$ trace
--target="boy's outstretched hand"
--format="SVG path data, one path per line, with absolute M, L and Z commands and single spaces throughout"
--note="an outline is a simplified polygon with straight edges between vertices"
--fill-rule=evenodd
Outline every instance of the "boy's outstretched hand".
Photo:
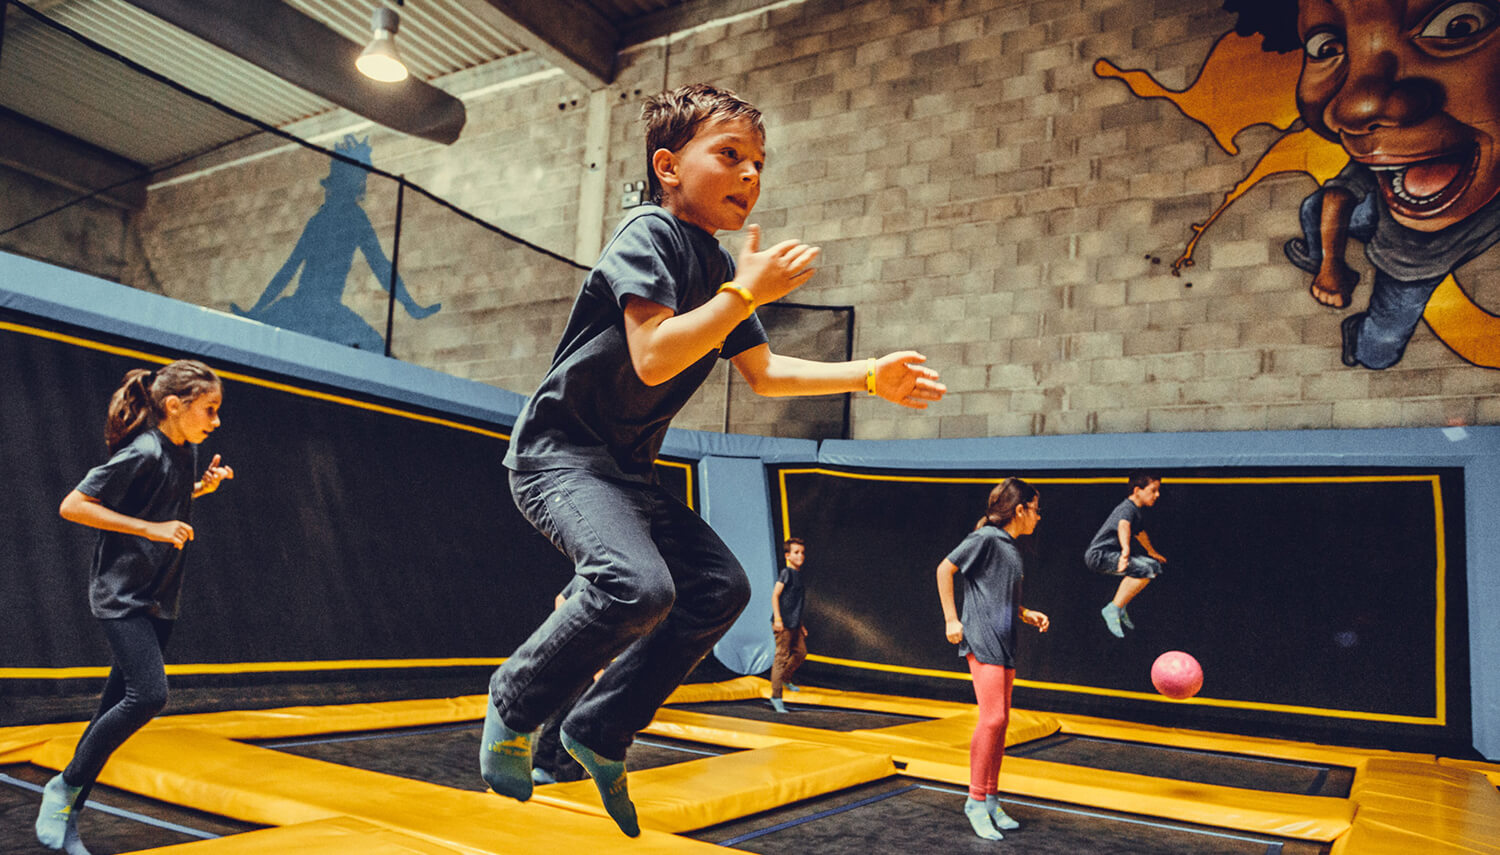
M 900 351 L 883 356 L 877 359 L 875 377 L 875 393 L 881 398 L 910 408 L 925 409 L 929 402 L 939 401 L 946 392 L 946 386 L 938 381 L 939 373 L 920 364 L 926 361 L 926 357 L 915 351 Z
M 784 241 L 764 251 L 760 250 L 760 226 L 749 224 L 737 262 L 735 283 L 751 291 L 756 306 L 774 302 L 808 281 L 815 271 L 812 263 L 820 252 L 820 248 L 806 245 L 795 239 Z

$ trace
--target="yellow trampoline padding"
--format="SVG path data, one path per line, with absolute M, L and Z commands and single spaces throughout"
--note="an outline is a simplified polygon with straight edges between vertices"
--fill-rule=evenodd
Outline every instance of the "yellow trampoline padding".
M 1478 772 L 1485 775 L 1491 783 L 1500 788 L 1500 764 L 1452 758 L 1440 758 L 1439 763 Z
M 179 715 L 158 718 L 151 725 L 178 729 L 190 729 L 234 739 L 267 739 L 347 732 L 390 729 L 482 720 L 485 714 L 487 696 L 481 694 L 472 696 L 321 706 L 307 706 L 262 710 L 251 710 Z
M 295 853 L 299 855 L 344 855 L 353 851 L 365 855 L 466 855 L 474 850 L 445 846 L 365 822 L 347 818 L 337 818 L 283 827 L 260 830 L 208 840 L 138 851 L 135 855 L 263 855 L 267 853 Z
M 486 793 L 463 791 L 290 755 L 229 740 L 388 729 L 481 720 L 487 700 L 483 694 L 456 698 L 158 717 L 114 754 L 101 782 L 192 808 L 279 828 L 184 846 L 208 853 L 362 851 L 362 855 L 493 852 L 558 854 L 559 846 L 586 846 L 597 852 L 617 851 L 625 841 L 601 812 L 591 783 L 544 788 L 526 805 Z M 1500 764 L 1203 732 L 1070 715 L 1013 710 L 1007 744 L 1023 743 L 1054 732 L 1355 768 L 1350 799 L 1267 793 L 1077 767 L 1020 757 L 1006 758 L 1000 784 L 1009 793 L 1272 835 L 1334 843 L 1333 855 L 1410 855 L 1417 852 L 1500 855 Z M 657 830 L 695 828 L 891 774 L 893 760 L 911 777 L 967 785 L 967 742 L 974 723 L 975 705 L 809 689 L 787 696 L 792 702 L 927 717 L 934 720 L 845 733 L 798 726 L 795 714 L 770 723 L 663 707 L 647 733 L 752 751 L 630 776 L 646 833 L 629 847 L 640 852 L 709 852 L 708 845 Z M 84 722 L 0 728 L 0 762 L 31 762 L 57 770 L 69 761 Z M 768 695 L 768 681 L 750 676 L 722 683 L 682 686 L 671 703 L 742 700 Z M 831 767 L 849 783 L 819 777 Z M 799 778 L 804 763 L 819 774 Z
M 233 739 L 267 739 L 420 726 L 482 720 L 485 714 L 486 695 L 453 698 L 412 700 L 341 705 L 313 706 L 161 716 L 148 723 L 146 729 L 187 729 Z M 0 728 L 0 762 L 25 762 L 35 748 L 52 739 L 81 736 L 85 721 L 57 724 Z
M 60 738 L 79 739 L 86 725 L 85 721 L 68 723 L 9 727 L 0 729 L 0 763 L 12 763 L 29 762 L 36 751 L 49 741 Z
M 1500 851 L 1500 794 L 1482 772 L 1440 764 L 1394 759 L 1371 758 L 1360 764 L 1349 797 L 1358 807 L 1351 831 L 1332 846 L 1332 855 L 1497 855 Z
M 1352 767 L 1361 759 L 1371 756 L 1395 757 L 1431 761 L 1432 755 L 1397 753 L 1383 750 L 1335 747 L 1265 738 L 1191 730 L 1065 714 L 1051 714 L 1056 720 L 1062 732 L 1067 734 L 1190 749 L 1221 752 L 1325 765 Z
M 113 755 L 99 779 L 104 784 L 203 811 L 266 825 L 285 826 L 343 817 L 357 819 L 461 851 L 547 855 L 563 852 L 608 852 L 621 846 L 622 836 L 613 821 L 531 802 L 525 804 L 484 792 L 460 790 L 293 755 L 193 731 L 158 728 L 141 730 Z M 708 844 L 649 830 L 630 844 L 632 851 L 668 853 L 705 853 L 718 850 Z M 45 744 L 32 762 L 58 770 L 71 758 L 75 740 L 59 739 Z
M 978 709 L 971 707 L 967 712 L 942 718 L 869 730 L 864 732 L 926 744 L 967 749 L 978 721 Z M 1057 732 L 1059 727 L 1055 719 L 1049 715 L 1013 709 L 1006 733 L 1006 745 L 1011 746 L 1047 737 Z
M 662 707 L 643 732 L 653 735 L 727 747 L 746 749 L 764 748 L 790 741 L 816 741 L 823 732 L 810 728 Z
M 928 744 L 888 732 L 912 725 L 903 725 L 892 728 L 842 732 L 788 724 L 730 717 L 672 709 L 661 709 L 645 732 L 654 735 L 728 747 L 755 749 L 768 747 L 786 742 L 805 742 L 892 758 L 898 763 L 925 760 L 941 764 L 959 764 L 967 768 L 968 738 L 959 739 L 957 735 L 964 725 L 961 719 L 944 736 L 944 740 L 960 744 Z M 1017 741 L 1026 736 L 1024 729 L 1017 729 Z M 1008 732 L 1007 744 L 1013 744 Z M 972 722 L 967 726 L 972 735 Z
M 940 718 L 966 712 L 974 709 L 976 704 L 895 696 L 880 695 L 819 688 L 803 687 L 800 691 L 784 693 L 784 699 L 792 703 L 813 705 L 932 718 Z
M 789 691 L 784 697 L 786 701 L 801 704 L 823 706 L 933 718 L 938 718 L 961 713 L 974 708 L 974 704 L 806 687 L 796 691 Z M 665 705 L 740 700 L 770 697 L 770 682 L 763 677 L 747 676 L 719 683 L 682 685 L 666 700 Z
M 645 732 L 653 735 L 736 748 L 759 749 L 787 742 L 805 742 L 881 756 L 892 756 L 898 762 L 905 762 L 906 757 L 913 752 L 946 760 L 959 754 L 967 758 L 967 746 L 962 749 L 937 745 L 924 745 L 871 730 L 841 732 L 781 723 L 714 715 L 683 710 L 661 709 Z
M 733 753 L 629 773 L 629 789 L 643 828 L 675 833 L 691 831 L 894 775 L 896 770 L 888 757 L 799 742 L 789 742 L 761 749 Z M 539 787 L 532 801 L 603 816 L 599 795 L 591 780 Z
M 1282 837 L 1327 842 L 1348 830 L 1354 811 L 1352 802 L 1342 799 L 1258 791 L 1152 777 L 1109 770 L 1067 765 L 1021 757 L 1005 758 L 999 781 L 1001 792 Z M 940 763 L 918 758 L 908 763 L 903 774 L 960 786 L 968 785 L 968 764 Z
M 731 680 L 713 683 L 690 683 L 680 685 L 667 699 L 666 704 L 678 704 L 745 700 L 766 696 L 769 691 L 769 681 L 758 677 L 746 676 Z

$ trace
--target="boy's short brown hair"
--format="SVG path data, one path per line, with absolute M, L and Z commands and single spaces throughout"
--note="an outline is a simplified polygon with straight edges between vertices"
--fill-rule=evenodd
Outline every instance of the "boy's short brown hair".
M 654 171 L 652 159 L 656 150 L 661 149 L 676 152 L 689 142 L 705 122 L 733 119 L 746 119 L 764 140 L 765 132 L 762 116 L 759 110 L 729 90 L 701 83 L 682 86 L 647 98 L 642 107 L 641 119 L 646 123 L 646 162 L 651 201 L 660 205 L 662 189 Z

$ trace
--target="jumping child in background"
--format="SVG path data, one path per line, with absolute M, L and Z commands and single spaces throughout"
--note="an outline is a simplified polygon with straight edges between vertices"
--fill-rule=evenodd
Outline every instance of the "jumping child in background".
M 963 810 L 977 836 L 996 841 L 1003 838 L 1001 831 L 1020 826 L 998 803 L 998 784 L 1010 714 L 1017 636 L 1017 619 L 1045 633 L 1051 624 L 1047 615 L 1020 605 L 1024 565 L 1015 539 L 1033 533 L 1040 519 L 1039 496 L 1035 488 L 1019 478 L 1010 477 L 999 484 L 990 492 L 987 512 L 977 527 L 937 566 L 936 579 L 945 621 L 945 636 L 968 661 L 979 709 L 979 720 L 971 741 L 970 793 Z M 955 576 L 962 574 L 963 610 L 961 620 L 955 605 Z
M 760 194 L 766 141 L 759 111 L 730 92 L 700 84 L 653 96 L 643 107 L 652 204 L 639 207 L 623 220 L 581 287 L 552 365 L 516 422 L 506 459 L 513 496 L 521 513 L 568 557 L 589 584 L 548 617 L 493 675 L 480 755 L 481 776 L 496 792 L 524 801 L 532 795 L 532 734 L 572 693 L 605 668 L 561 724 L 561 741 L 593 777 L 610 817 L 631 837 L 640 834 L 635 809 L 627 793 L 624 759 L 635 734 L 649 723 L 659 706 L 726 632 L 748 602 L 750 585 L 738 561 L 704 520 L 658 484 L 652 468 L 670 422 L 720 359 L 730 359 L 756 393 L 771 396 L 835 394 L 864 390 L 904 406 L 922 409 L 946 391 L 918 353 L 907 351 L 845 363 L 814 362 L 772 353 L 754 308 L 779 299 L 809 279 L 819 250 L 790 239 L 762 251 L 758 226 L 750 226 L 737 262 L 716 241 L 715 232 L 743 228 Z
M 1152 580 L 1162 573 L 1167 559 L 1155 550 L 1146 531 L 1147 523 L 1142 509 L 1154 506 L 1160 497 L 1161 480 L 1156 474 L 1135 471 L 1129 478 L 1130 495 L 1117 506 L 1101 526 L 1086 550 L 1085 561 L 1090 569 L 1103 574 L 1122 577 L 1113 599 L 1100 611 L 1108 629 L 1115 637 L 1124 638 L 1124 629 L 1135 629 L 1126 609 L 1128 605 Z M 1131 539 L 1137 540 L 1147 555 L 1132 554 Z
M 807 653 L 806 642 L 807 630 L 803 620 L 805 593 L 801 572 L 805 559 L 805 544 L 802 539 L 793 537 L 784 542 L 784 565 L 772 590 L 773 624 L 775 651 L 771 676 L 771 705 L 779 713 L 787 713 L 783 698 L 783 687 L 798 690 L 789 682 L 806 658 Z
M 223 384 L 213 371 L 198 361 L 178 360 L 154 371 L 139 369 L 129 371 L 109 402 L 104 438 L 112 456 L 107 462 L 92 469 L 59 506 L 62 518 L 100 530 L 91 569 L 90 604 L 111 649 L 113 662 L 97 711 L 81 738 L 69 765 L 46 784 L 36 827 L 37 838 L 47 847 L 66 850 L 71 855 L 87 853 L 77 834 L 76 813 L 110 755 L 166 705 L 167 689 L 163 652 L 178 614 L 183 577 L 184 549 L 195 533 L 190 521 L 192 499 L 212 492 L 235 473 L 216 456 L 198 478 L 196 449 L 218 426 Z

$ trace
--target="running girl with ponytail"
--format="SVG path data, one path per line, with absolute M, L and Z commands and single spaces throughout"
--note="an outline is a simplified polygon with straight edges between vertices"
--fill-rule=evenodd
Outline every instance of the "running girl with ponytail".
M 945 635 L 967 659 L 978 703 L 979 720 L 972 738 L 969 797 L 963 809 L 975 833 L 983 839 L 1002 840 L 1000 829 L 1017 828 L 1019 824 L 1005 813 L 998 801 L 998 780 L 1010 715 L 1018 620 L 1046 633 L 1050 622 L 1046 614 L 1020 606 L 1024 561 L 1015 539 L 1032 533 L 1040 520 L 1039 497 L 1034 487 L 1013 476 L 998 484 L 990 493 L 986 515 L 937 568 L 936 579 L 946 624 Z M 962 574 L 963 609 L 961 620 L 955 605 L 955 576 Z
M 91 568 L 89 600 L 114 657 L 98 708 L 65 770 L 46 784 L 35 831 L 41 844 L 74 855 L 87 854 L 77 832 L 76 813 L 110 755 L 166 705 L 167 687 L 163 651 L 178 613 L 185 546 L 195 536 L 190 520 L 192 498 L 212 492 L 235 473 L 216 456 L 198 477 L 196 446 L 219 426 L 223 383 L 213 371 L 198 361 L 178 360 L 156 370 L 131 369 L 109 402 L 104 438 L 112 457 L 94 469 L 63 499 L 59 513 L 64 519 L 100 530 Z

